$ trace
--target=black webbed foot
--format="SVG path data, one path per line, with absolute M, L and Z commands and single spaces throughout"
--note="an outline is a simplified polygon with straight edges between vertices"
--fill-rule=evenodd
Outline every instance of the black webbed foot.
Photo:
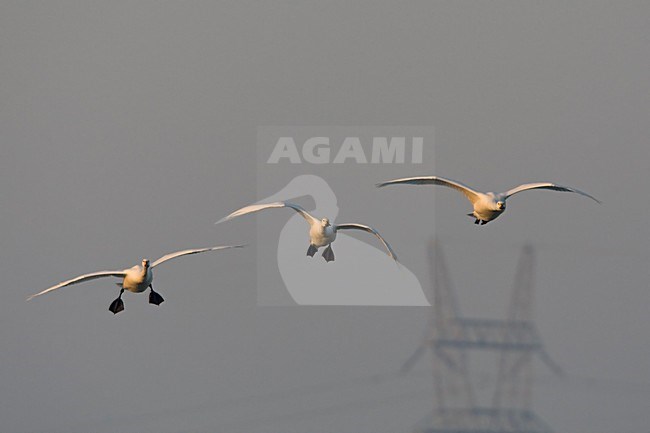
M 474 224 L 478 225 L 481 221 L 479 219 L 475 219 L 475 220 Z
M 163 297 L 158 293 L 153 290 L 152 286 L 149 286 L 151 290 L 149 296 L 149 303 L 159 306 L 164 301 Z
M 116 314 L 124 310 L 124 303 L 121 298 L 122 295 L 125 289 L 121 289 L 120 294 L 117 299 L 116 299 L 110 304 L 109 309 L 113 314 Z
M 318 250 L 319 249 L 312 244 L 311 243 L 307 251 L 307 256 L 313 257 Z
M 481 223 L 481 225 L 484 225 L 488 223 L 489 221 L 482 220 Z
M 326 262 L 334 261 L 335 259 L 335 257 L 332 249 L 330 243 L 330 246 L 329 244 L 325 250 L 324 250 L 322 255 Z

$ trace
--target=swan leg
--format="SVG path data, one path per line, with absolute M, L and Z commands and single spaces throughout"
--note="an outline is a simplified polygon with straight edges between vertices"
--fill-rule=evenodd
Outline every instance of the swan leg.
M 310 244 L 310 245 L 307 252 L 307 256 L 313 257 L 318 250 L 319 249 L 312 244 Z
M 476 219 L 475 220 L 474 224 L 478 225 L 481 221 L 482 220 Z
M 124 291 L 124 289 L 122 288 L 119 295 L 117 299 L 116 299 L 110 304 L 109 309 L 113 314 L 116 314 L 124 310 L 124 304 L 121 298 L 122 295 Z
M 329 244 L 325 250 L 324 250 L 322 255 L 326 261 L 327 262 L 334 261 L 335 259 L 335 257 L 333 251 L 331 247 L 331 244 Z
M 149 303 L 159 306 L 164 301 L 163 297 L 158 293 L 154 291 L 152 285 L 148 286 L 151 290 L 149 296 Z
M 484 225 L 488 223 L 490 221 L 482 220 L 481 221 L 481 225 Z

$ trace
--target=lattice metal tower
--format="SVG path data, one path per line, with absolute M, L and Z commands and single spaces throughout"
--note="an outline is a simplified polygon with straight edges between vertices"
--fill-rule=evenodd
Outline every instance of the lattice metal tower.
M 433 413 L 416 427 L 416 432 L 427 433 L 552 433 L 551 429 L 532 412 L 533 355 L 537 354 L 546 365 L 556 374 L 562 374 L 560 369 L 547 354 L 533 322 L 533 286 L 534 250 L 529 244 L 524 247 L 518 266 L 507 320 L 475 319 L 461 318 L 458 305 L 439 242 L 433 241 L 430 250 L 434 308 L 425 340 L 403 366 L 402 371 L 408 371 L 427 348 L 433 351 L 433 373 L 435 393 Z M 497 380 L 490 407 L 478 405 L 469 369 L 469 350 L 484 350 L 496 352 L 498 359 Z

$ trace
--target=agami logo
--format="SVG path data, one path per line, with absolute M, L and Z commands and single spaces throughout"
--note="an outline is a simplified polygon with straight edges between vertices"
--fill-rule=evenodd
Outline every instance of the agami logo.
M 400 210 L 381 206 L 382 214 L 378 215 L 367 211 L 386 199 L 386 195 L 375 188 L 377 182 L 407 173 L 433 171 L 435 132 L 432 126 L 396 125 L 344 126 L 297 126 L 259 126 L 257 132 L 257 156 L 256 160 L 257 206 L 286 200 L 299 206 L 319 221 L 326 218 L 334 225 L 357 223 L 372 227 L 389 243 L 399 258 L 404 244 L 399 225 L 390 227 L 400 219 Z M 422 272 L 421 263 L 407 260 L 398 264 L 387 254 L 381 243 L 372 235 L 345 230 L 338 233 L 334 246 L 336 261 L 323 260 L 321 251 L 312 257 L 307 254 L 310 243 L 310 226 L 301 215 L 287 208 L 264 211 L 255 217 L 257 225 L 257 305 L 430 306 L 417 275 Z M 427 200 L 420 204 L 423 214 L 433 215 L 433 200 Z M 345 208 L 339 216 L 339 202 Z M 396 212 L 396 218 L 386 217 L 392 212 Z
M 285 136 L 278 139 L 267 161 L 268 164 L 277 164 L 281 162 L 287 162 L 294 164 L 308 163 L 313 164 L 340 164 L 348 162 L 353 162 L 359 164 L 404 164 L 407 160 L 412 164 L 421 164 L 423 160 L 423 153 L 424 137 L 411 137 L 399 136 L 391 137 L 381 136 L 366 140 L 356 136 L 346 137 L 341 141 L 332 140 L 328 137 L 321 136 L 313 137 L 298 142 L 292 137 Z

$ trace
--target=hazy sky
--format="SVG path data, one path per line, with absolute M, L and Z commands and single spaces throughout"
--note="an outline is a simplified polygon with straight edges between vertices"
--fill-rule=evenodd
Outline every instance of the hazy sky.
M 419 344 L 430 310 L 424 307 L 261 307 L 257 305 L 255 218 L 217 227 L 212 223 L 240 206 L 257 200 L 256 143 L 259 126 L 421 125 L 435 129 L 435 162 L 419 169 L 390 167 L 395 175 L 436 174 L 460 180 L 479 189 L 502 191 L 523 182 L 546 180 L 581 188 L 604 201 L 600 206 L 580 196 L 539 191 L 518 195 L 509 201 L 507 213 L 485 227 L 476 227 L 464 214 L 470 211 L 468 202 L 453 191 L 419 187 L 377 191 L 371 186 L 379 180 L 363 171 L 335 181 L 367 183 L 370 195 L 363 201 L 350 193 L 340 205 L 342 219 L 371 220 L 389 236 L 402 261 L 415 270 L 427 270 L 426 239 L 436 233 L 442 241 L 464 315 L 503 318 L 521 246 L 528 240 L 537 248 L 536 320 L 549 353 L 569 374 L 560 381 L 539 365 L 534 409 L 557 432 L 597 433 L 646 431 L 650 422 L 649 216 L 650 156 L 650 3 L 644 1 L 590 2 L 379 2 L 1 1 L 0 6 L 0 270 L 3 297 L 0 306 L 0 417 L 3 431 L 20 433 L 151 432 L 165 433 L 252 432 L 268 433 L 407 432 L 431 410 L 433 392 L 429 360 L 421 361 L 409 376 L 391 375 Z M 106 308 L 118 293 L 111 280 L 92 281 L 25 303 L 25 297 L 66 278 L 101 269 L 121 268 L 183 248 L 248 241 L 250 248 L 179 259 L 156 270 L 156 288 L 168 300 L 159 308 L 148 305 L 146 295 L 125 294 L 126 311 L 114 317 Z M 435 215 L 417 211 L 417 201 L 433 200 L 435 190 Z M 492 364 L 478 367 L 491 374 Z M 420 281 L 428 288 L 426 271 Z

